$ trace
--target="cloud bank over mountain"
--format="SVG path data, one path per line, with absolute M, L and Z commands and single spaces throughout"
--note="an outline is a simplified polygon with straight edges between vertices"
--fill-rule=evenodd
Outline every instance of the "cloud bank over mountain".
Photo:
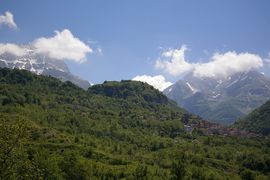
M 187 49 L 185 45 L 178 49 L 170 49 L 166 51 L 165 51 L 161 54 L 161 58 L 160 56 L 155 63 L 155 67 L 158 69 L 161 69 L 170 74 L 174 76 L 177 76 L 187 72 L 193 69 L 194 65 L 194 64 L 188 62 L 185 58 L 185 52 Z
M 238 53 L 234 51 L 230 51 L 223 53 L 216 53 L 205 63 L 192 63 L 188 61 L 185 57 L 185 53 L 187 49 L 184 44 L 181 48 L 177 49 L 170 49 L 163 52 L 160 57 L 156 60 L 155 65 L 155 69 L 160 69 L 169 74 L 175 76 L 179 76 L 184 74 L 188 72 L 192 72 L 196 77 L 204 77 L 221 78 L 225 78 L 234 74 L 238 73 L 252 70 L 256 70 L 263 67 L 263 59 L 258 55 L 246 52 L 244 53 Z
M 198 77 L 208 77 L 225 78 L 234 74 L 241 72 L 243 72 L 261 68 L 263 65 L 263 61 L 261 57 L 257 55 L 248 53 L 241 53 L 237 54 L 237 53 L 233 51 L 230 51 L 223 54 L 219 54 L 219 53 L 213 55 L 213 56 L 209 62 L 196 65 L 193 71 L 194 75 Z
M 0 55 L 6 53 L 15 54 L 13 55 L 19 56 L 23 56 L 27 53 L 27 49 L 22 47 L 15 44 L 7 43 L 6 44 L 0 43 Z
M 64 31 L 58 32 L 60 31 L 55 31 L 56 35 L 53 37 L 48 38 L 42 37 L 35 40 L 33 44 L 36 49 L 37 53 L 43 53 L 48 55 L 49 57 L 59 59 L 66 59 L 73 60 L 80 63 L 86 60 L 86 54 L 88 53 L 92 53 L 93 51 L 91 48 L 79 39 L 73 36 L 73 34 L 67 29 L 62 30 Z
M 155 76 L 141 75 L 142 76 L 137 76 L 132 79 L 132 80 L 137 81 L 145 82 L 157 89 L 161 91 L 162 91 L 168 87 L 172 85 L 172 83 L 168 81 L 165 80 L 164 76 L 160 75 Z
M 88 53 L 93 53 L 93 51 L 91 47 L 90 47 L 78 38 L 73 35 L 70 30 L 66 29 L 62 30 L 64 31 L 54 31 L 56 32 L 55 36 L 46 38 L 47 37 L 41 37 L 37 39 L 30 43 L 30 45 L 35 52 L 34 53 L 47 55 L 48 57 L 53 58 L 59 60 L 70 60 L 76 62 L 81 63 L 86 61 L 86 57 Z M 29 49 L 24 46 L 21 46 L 16 44 L 6 43 L 7 44 L 0 43 L 0 55 L 7 52 L 8 53 L 13 54 L 17 56 L 22 56 L 26 54 Z

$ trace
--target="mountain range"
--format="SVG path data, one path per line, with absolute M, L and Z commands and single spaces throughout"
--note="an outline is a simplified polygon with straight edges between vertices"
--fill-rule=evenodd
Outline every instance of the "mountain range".
M 244 116 L 270 99 L 270 78 L 267 77 L 262 73 L 255 71 L 249 71 L 247 72 L 241 72 L 225 78 L 221 78 L 197 77 L 192 74 L 189 74 L 171 86 L 164 90 L 164 94 L 176 101 L 179 105 L 187 110 L 208 120 L 225 124 L 232 124 L 239 118 Z
M 24 45 L 22 49 L 26 49 L 26 53 L 22 55 L 16 55 L 13 53 L 7 52 L 0 54 L 0 67 L 6 67 L 11 68 L 24 69 L 32 72 L 39 75 L 40 74 L 55 77 L 63 81 L 69 81 L 75 84 L 84 89 L 86 89 L 90 87 L 90 83 L 89 82 L 78 77 L 72 74 L 69 70 L 69 69 L 63 60 L 59 60 L 51 58 L 43 54 L 40 54 L 36 53 L 34 48 L 30 46 Z
M 254 71 L 249 71 L 247 72 L 238 73 L 228 77 L 224 78 L 195 77 L 192 73 L 185 76 L 185 77 L 163 91 L 164 94 L 171 99 L 176 101 L 179 105 L 190 112 L 200 116 L 205 119 L 211 121 L 226 124 L 232 124 L 239 118 L 243 117 L 270 99 L 270 79 L 260 72 Z M 51 58 L 43 54 L 36 53 L 34 48 L 29 45 L 25 45 L 22 47 L 28 51 L 23 55 L 17 55 L 7 52 L 0 54 L 0 67 L 23 69 L 27 70 L 39 75 L 45 75 L 55 77 L 63 81 L 69 81 L 82 88 L 87 89 L 91 86 L 89 82 L 78 77 L 72 74 L 64 61 Z

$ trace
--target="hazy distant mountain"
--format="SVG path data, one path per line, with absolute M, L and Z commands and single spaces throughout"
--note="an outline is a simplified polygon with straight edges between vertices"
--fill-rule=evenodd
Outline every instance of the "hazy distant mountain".
M 33 72 L 37 74 L 41 74 L 55 77 L 63 81 L 70 81 L 75 84 L 85 89 L 86 89 L 91 86 L 89 82 L 78 77 L 72 74 L 69 70 L 67 66 L 64 61 L 50 58 L 44 55 L 39 54 L 35 53 L 34 49 L 29 46 L 25 46 L 23 47 L 28 49 L 26 55 L 21 56 L 17 56 L 11 53 L 6 52 L 0 55 L 0 67 L 16 68 L 20 69 L 24 69 Z
M 263 74 L 256 71 L 248 71 L 250 72 L 238 73 L 229 77 L 221 79 L 207 78 L 202 78 L 196 77 L 191 74 L 188 75 L 163 91 L 170 98 L 174 100 L 181 106 L 189 111 L 209 120 L 219 122 L 226 124 L 232 124 L 237 118 L 242 117 L 261 105 L 270 99 L 270 79 Z

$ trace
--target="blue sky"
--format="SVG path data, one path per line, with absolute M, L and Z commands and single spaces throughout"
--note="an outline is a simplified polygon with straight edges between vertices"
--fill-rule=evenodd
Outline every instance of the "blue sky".
M 164 68 L 155 68 L 157 59 L 162 59 L 162 52 L 179 49 L 186 44 L 185 57 L 189 63 L 208 62 L 214 53 L 225 53 L 232 50 L 238 53 L 258 54 L 263 60 L 269 58 L 270 46 L 270 1 L 266 0 L 228 0 L 224 1 L 208 0 L 202 1 L 188 0 L 184 1 L 176 0 L 116 0 L 112 1 L 98 0 L 79 0 L 75 1 L 53 0 L 40 1 L 34 0 L 22 1 L 18 0 L 0 1 L 0 16 L 8 11 L 13 14 L 17 29 L 12 29 L 4 25 L 0 26 L 0 43 L 27 44 L 40 37 L 53 37 L 55 30 L 61 31 L 67 29 L 76 37 L 93 49 L 93 53 L 87 54 L 87 62 L 66 61 L 71 71 L 75 74 L 94 83 L 101 83 L 105 80 L 113 80 L 130 79 L 139 75 L 162 75 L 169 81 L 173 82 L 180 78 L 181 74 L 173 75 Z M 265 65 L 259 69 L 269 74 L 267 65 Z M 102 49 L 102 53 L 98 53 L 98 49 Z

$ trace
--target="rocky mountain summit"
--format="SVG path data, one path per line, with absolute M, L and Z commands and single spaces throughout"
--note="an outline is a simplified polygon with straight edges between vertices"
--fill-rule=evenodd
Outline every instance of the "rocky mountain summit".
M 197 77 L 192 74 L 188 75 L 163 91 L 170 98 L 174 100 L 181 106 L 191 112 L 211 121 L 218 122 L 225 124 L 232 124 L 236 119 L 244 116 L 270 99 L 270 78 L 267 77 L 262 73 L 255 71 L 250 71 L 246 72 L 238 73 L 223 79 L 211 78 L 205 78 Z
M 26 51 L 27 52 L 23 55 L 16 55 L 12 53 L 8 52 L 3 52 L 5 53 L 0 54 L 0 67 L 6 67 L 14 69 L 14 68 L 23 69 L 30 71 L 36 74 L 40 74 L 54 77 L 59 79 L 63 81 L 69 81 L 85 89 L 89 88 L 90 87 L 90 83 L 89 82 L 78 77 L 72 74 L 69 70 L 67 66 L 64 61 L 51 58 L 43 54 L 40 54 L 36 53 L 34 48 L 30 46 L 23 46 Z

